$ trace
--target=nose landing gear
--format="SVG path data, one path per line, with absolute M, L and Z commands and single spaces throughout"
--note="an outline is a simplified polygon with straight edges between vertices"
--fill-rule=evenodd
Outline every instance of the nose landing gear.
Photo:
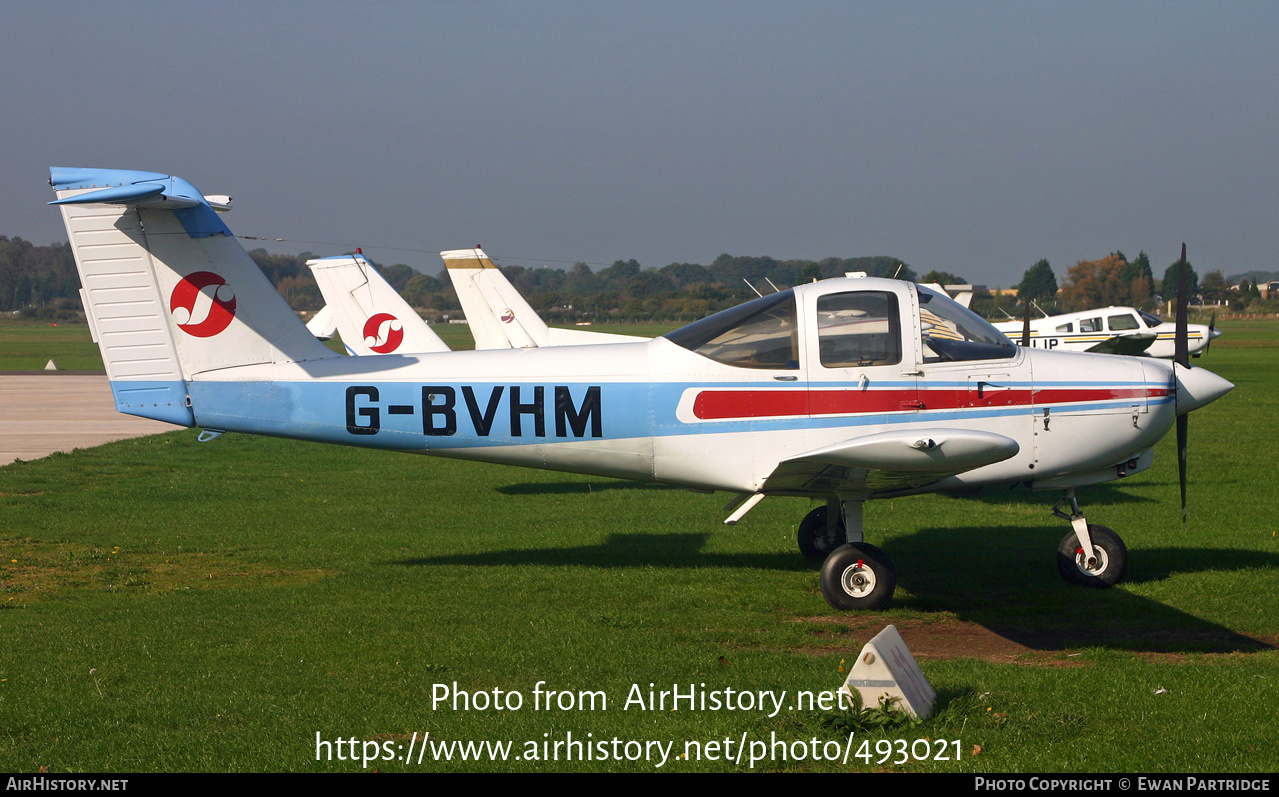
M 1079 508 L 1075 493 L 1072 488 L 1054 505 L 1053 514 L 1071 522 L 1073 530 L 1064 537 L 1057 549 L 1057 562 L 1060 575 L 1068 582 L 1076 585 L 1098 588 L 1110 587 L 1122 580 L 1127 564 L 1127 550 L 1121 538 L 1108 527 L 1088 523 Z M 1069 501 L 1072 512 L 1068 515 L 1060 508 Z

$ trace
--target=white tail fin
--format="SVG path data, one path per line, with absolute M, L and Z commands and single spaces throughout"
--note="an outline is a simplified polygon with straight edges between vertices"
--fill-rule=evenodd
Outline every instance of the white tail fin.
M 531 307 L 481 248 L 440 252 L 452 281 L 478 349 L 518 348 L 615 343 L 646 339 L 641 337 L 584 331 L 550 328 Z
M 312 270 L 344 344 L 352 354 L 361 355 L 398 353 L 402 354 L 449 351 L 448 347 L 426 323 L 371 265 L 362 255 L 357 254 L 311 260 L 306 263 Z
M 50 177 L 65 224 L 82 283 L 84 302 L 120 412 L 194 426 L 185 385 L 195 374 L 233 366 L 309 360 L 337 356 L 314 338 L 231 234 L 207 200 L 188 182 L 169 175 L 135 171 L 53 168 Z

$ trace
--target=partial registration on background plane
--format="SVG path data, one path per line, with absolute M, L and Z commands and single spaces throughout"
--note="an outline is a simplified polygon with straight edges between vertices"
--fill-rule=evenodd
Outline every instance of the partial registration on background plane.
M 56 167 L 50 174 L 83 287 L 84 305 L 119 411 L 216 432 L 242 432 L 606 476 L 732 494 L 726 523 L 736 523 L 768 495 L 819 500 L 798 525 L 798 548 L 822 565 L 819 584 L 829 604 L 841 610 L 884 607 L 895 591 L 896 568 L 886 552 L 864 541 L 863 503 L 875 499 L 1018 484 L 1063 492 L 1053 512 L 1071 525 L 1056 551 L 1058 573 L 1070 583 L 1104 588 L 1123 579 L 1129 553 L 1118 533 L 1084 518 L 1075 489 L 1145 471 L 1153 461 L 1155 444 L 1176 425 L 1184 519 L 1188 414 L 1226 394 L 1234 385 L 1201 368 L 1191 368 L 1184 350 L 1185 287 L 1179 289 L 1179 349 L 1175 363 L 1019 347 L 974 313 L 927 287 L 890 279 L 828 279 L 771 294 L 702 319 L 658 338 L 588 346 L 526 346 L 497 350 L 342 357 L 315 339 L 194 186 L 170 174 Z M 959 564 L 967 539 L 960 535 L 936 552 L 975 578 L 991 577 L 976 555 Z
M 1032 347 L 1098 353 L 1135 355 L 1142 354 L 1158 358 L 1171 359 L 1175 353 L 1176 325 L 1133 307 L 1111 307 L 1043 317 L 1030 320 L 1030 341 Z M 1187 339 L 1190 355 L 1198 356 L 1204 352 L 1212 339 L 1221 335 L 1214 323 L 1209 325 L 1188 324 Z M 1024 322 L 1020 320 L 1008 320 L 994 325 L 1015 340 L 1020 340 Z
M 307 260 L 327 304 L 307 326 L 318 337 L 325 338 L 325 317 L 330 317 L 349 353 L 354 355 L 420 353 L 450 351 L 449 347 L 437 335 L 360 253 Z

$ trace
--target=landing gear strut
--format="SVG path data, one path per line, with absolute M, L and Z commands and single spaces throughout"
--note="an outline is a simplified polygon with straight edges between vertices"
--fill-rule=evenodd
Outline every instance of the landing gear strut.
M 1121 581 L 1127 566 L 1127 550 L 1121 538 L 1108 527 L 1088 523 L 1079 508 L 1075 493 L 1072 488 L 1054 505 L 1053 514 L 1071 522 L 1073 530 L 1064 537 L 1057 550 L 1057 561 L 1059 572 L 1066 581 L 1073 584 L 1097 588 L 1107 588 Z M 1062 505 L 1069 502 L 1072 511 L 1069 515 L 1062 511 Z

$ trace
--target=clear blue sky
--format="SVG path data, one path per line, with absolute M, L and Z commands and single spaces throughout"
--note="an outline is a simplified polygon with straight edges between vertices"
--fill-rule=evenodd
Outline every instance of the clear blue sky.
M 50 165 L 139 169 L 176 173 L 210 194 L 231 194 L 236 208 L 226 219 L 235 233 L 290 239 L 276 251 L 333 254 L 358 245 L 377 260 L 439 272 L 438 250 L 482 244 L 503 263 L 639 260 L 645 267 L 712 260 L 721 253 L 797 258 L 893 254 L 923 273 L 937 267 L 992 285 L 1013 285 L 1036 259 L 1048 257 L 1060 278 L 1075 261 L 1146 249 L 1160 275 L 1185 240 L 1197 271 L 1279 270 L 1279 3 L 1090 2 L 726 2 L 190 3 L 116 1 L 0 3 L 3 118 L 0 123 L 0 233 L 45 243 L 66 238 L 45 181 Z

